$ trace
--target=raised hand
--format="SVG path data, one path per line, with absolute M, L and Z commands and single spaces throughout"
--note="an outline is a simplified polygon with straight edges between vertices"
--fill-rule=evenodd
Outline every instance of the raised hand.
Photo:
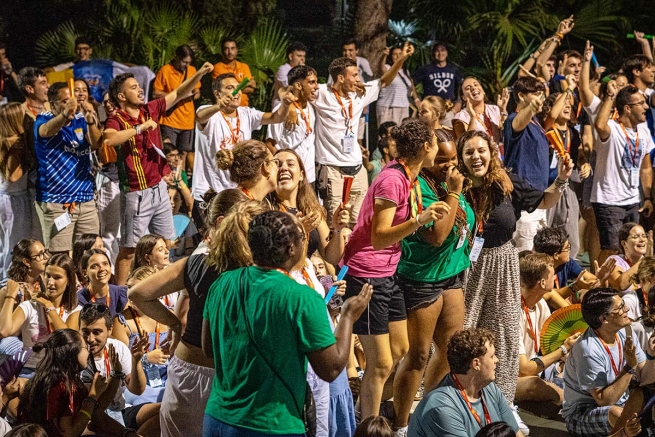
M 501 112 L 506 112 L 506 108 L 509 101 L 510 93 L 509 95 L 509 90 L 506 86 L 502 91 L 497 97 L 497 106 L 500 108 Z
M 634 337 L 630 336 L 625 339 L 624 353 L 626 364 L 632 368 L 634 368 L 637 366 L 638 362 L 636 354 L 636 349 L 633 338 Z
M 143 332 L 143 335 L 136 340 L 131 347 L 130 351 L 135 360 L 141 360 L 142 358 L 147 352 L 150 346 L 148 334 L 147 332 Z
M 297 217 L 304 229 L 307 236 L 308 234 L 319 226 L 322 219 L 322 217 L 316 212 L 312 210 L 309 214 L 305 215 L 301 213 L 298 213 Z
M 587 40 L 584 52 L 584 61 L 586 62 L 590 62 L 592 58 L 594 50 L 594 47 L 591 45 L 589 40 Z
M 407 58 L 413 55 L 415 50 L 413 45 L 408 41 L 406 41 L 403 46 L 403 50 L 402 55 L 406 58 Z
M 103 393 L 104 393 L 107 388 L 109 384 L 109 378 L 101 376 L 99 372 L 95 372 L 91 385 L 89 389 L 89 397 L 96 399 Z
M 214 67 L 211 63 L 207 62 L 205 62 L 200 69 L 199 72 L 200 73 L 203 75 L 207 74 L 213 71 Z
M 569 16 L 571 17 L 565 19 L 560 22 L 558 26 L 557 33 L 564 35 L 565 35 L 571 32 L 574 26 L 574 15 Z
M 350 209 L 351 205 L 349 204 L 345 205 L 341 202 L 338 208 L 337 208 L 332 217 L 332 228 L 336 230 L 340 230 L 344 228 L 348 225 L 350 218 Z
M 278 91 L 278 96 L 283 105 L 287 105 L 287 106 L 291 105 L 295 102 L 297 101 L 297 97 L 293 94 L 293 88 L 294 87 L 290 86 L 285 88 L 280 88 Z
M 639 44 L 644 44 L 644 43 L 648 44 L 648 42 L 644 37 L 645 33 L 634 30 L 633 32 L 636 40 Z
M 571 174 L 574 167 L 573 161 L 571 159 L 569 154 L 566 154 L 565 157 L 558 157 L 558 176 L 561 180 L 565 180 L 569 178 Z
M 121 373 L 123 370 L 118 354 L 115 349 L 113 345 L 114 344 L 108 344 L 107 346 L 111 370 L 116 373 Z
M 65 103 L 62 113 L 68 120 L 73 120 L 75 113 L 77 110 L 78 106 L 78 102 L 72 97 Z
M 594 260 L 595 266 L 595 270 L 597 279 L 603 284 L 610 276 L 613 272 L 616 266 L 616 260 L 612 258 L 608 258 L 599 268 L 597 260 Z

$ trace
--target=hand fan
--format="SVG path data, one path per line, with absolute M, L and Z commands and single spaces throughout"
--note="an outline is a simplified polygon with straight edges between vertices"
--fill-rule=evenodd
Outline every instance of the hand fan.
M 30 348 L 29 350 L 23 350 L 12 355 L 7 356 L 5 360 L 0 365 L 0 377 L 2 381 L 2 389 L 15 377 L 18 377 L 25 363 L 32 356 L 33 352 Z
M 588 327 L 587 323 L 583 320 L 580 304 L 575 304 L 560 309 L 554 312 L 543 324 L 540 335 L 540 346 L 543 355 L 547 355 L 560 347 L 566 338 L 576 333 L 585 331 Z
M 174 226 L 176 238 L 180 238 L 184 233 L 187 227 L 190 222 L 190 218 L 182 214 L 175 214 L 173 217 Z

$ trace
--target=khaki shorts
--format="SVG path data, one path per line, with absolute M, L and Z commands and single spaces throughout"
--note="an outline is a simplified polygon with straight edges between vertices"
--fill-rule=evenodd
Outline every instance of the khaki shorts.
M 43 242 L 45 247 L 51 252 L 64 252 L 72 250 L 74 238 L 79 238 L 84 234 L 88 233 L 99 234 L 99 222 L 96 204 L 94 200 L 75 205 L 71 210 L 60 203 L 40 202 L 35 202 L 37 213 L 43 232 Z M 68 211 L 70 217 L 71 223 L 61 230 L 57 230 L 55 223 L 56 219 Z

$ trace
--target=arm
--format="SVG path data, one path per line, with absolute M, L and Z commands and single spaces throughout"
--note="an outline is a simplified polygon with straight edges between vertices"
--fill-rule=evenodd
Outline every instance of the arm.
M 21 164 L 21 160 L 19 156 L 19 152 L 26 150 L 22 147 L 20 147 L 20 150 L 17 149 L 15 143 L 14 146 L 9 150 L 7 158 L 7 165 L 6 174 L 2 176 L 9 182 L 16 182 L 22 178 L 24 171 Z
M 624 271 L 617 267 L 612 273 L 609 278 L 609 283 L 611 287 L 621 291 L 625 290 L 632 285 L 632 276 L 636 275 L 640 265 L 641 259 L 627 270 Z
M 651 190 L 652 186 L 653 175 L 651 159 L 649 153 L 646 154 L 641 164 L 640 171 L 640 182 L 642 189 L 644 197 L 644 203 L 643 207 L 638 212 L 645 212 L 645 216 L 649 217 L 653 210 L 653 205 L 651 196 L 652 194 Z
M 559 158 L 558 169 L 558 175 L 554 183 L 544 191 L 544 196 L 538 208 L 541 209 L 549 209 L 556 205 L 562 194 L 558 185 L 562 183 L 561 181 L 568 181 L 574 166 L 568 153 L 564 159 Z
M 162 97 L 166 96 L 166 92 L 162 90 L 154 89 L 153 87 L 153 99 L 161 98 Z
M 318 227 L 320 239 L 319 252 L 322 258 L 329 263 L 335 265 L 337 265 L 343 254 L 345 246 L 344 239 L 340 232 L 347 226 L 350 217 L 348 207 L 350 205 L 345 205 L 341 204 L 334 213 L 332 219 L 332 228 L 334 231 L 330 239 L 330 229 L 325 220 L 322 220 Z M 329 237 L 327 244 L 325 243 Z
M 367 172 L 371 173 L 374 169 L 374 168 L 373 164 L 369 161 L 370 155 L 370 151 L 364 147 L 360 146 L 360 147 L 362 154 L 362 165 L 366 168 Z
M 627 373 L 622 368 L 617 378 L 609 385 L 602 388 L 589 390 L 590 393 L 599 406 L 611 406 L 615 405 L 627 389 L 632 378 L 632 374 Z
M 124 344 L 129 347 L 129 335 L 127 327 L 121 323 L 119 317 L 115 317 L 113 320 L 112 333 L 111 337 L 117 340 L 122 342 Z M 125 316 L 125 310 L 123 316 Z
M 182 324 L 182 333 L 186 327 L 187 321 L 188 312 L 189 310 L 190 300 L 188 292 L 186 289 L 181 289 L 179 293 L 180 293 L 174 309 L 174 313 L 180 320 Z
M 513 119 L 511 128 L 515 132 L 520 132 L 524 130 L 529 124 L 534 116 L 540 112 L 544 101 L 538 98 L 535 98 L 525 107 L 518 112 L 517 116 Z
M 645 56 L 649 59 L 652 64 L 653 61 L 653 53 L 651 50 L 650 44 L 647 39 L 644 38 L 644 32 L 639 32 L 635 30 L 634 33 L 636 41 L 639 43 L 643 54 Z
M 148 337 L 144 336 L 143 338 L 138 338 L 134 343 L 131 350 L 132 369 L 130 374 L 125 377 L 125 385 L 130 392 L 138 396 L 144 392 L 147 385 L 147 377 L 141 363 L 141 360 L 147 351 L 149 346 Z
M 278 95 L 281 102 L 280 106 L 275 113 L 268 112 L 263 115 L 262 121 L 262 125 L 274 124 L 281 123 L 285 122 L 290 111 L 291 106 L 297 99 L 293 93 L 292 87 L 287 87 L 278 90 Z
M 549 130 L 552 126 L 555 121 L 562 111 L 570 94 L 572 97 L 572 92 L 568 91 L 566 92 L 562 92 L 557 98 L 553 104 L 550 111 L 545 120 L 543 125 L 544 130 Z
M 54 136 L 66 125 L 73 119 L 77 106 L 77 102 L 73 99 L 69 99 L 66 104 L 64 109 L 53 118 L 47 122 L 39 126 L 38 133 L 39 136 L 45 138 L 49 138 Z
M 589 40 L 586 43 L 580 75 L 580 80 L 578 86 L 581 103 L 586 107 L 590 106 L 594 96 L 590 84 L 590 70 L 591 60 L 593 53 L 593 46 L 591 46 Z
M 207 62 L 193 75 L 185 81 L 175 90 L 165 96 L 166 104 L 166 110 L 171 108 L 179 101 L 192 95 L 194 87 L 199 83 L 202 77 L 213 70 L 213 65 Z
M 398 72 L 402 67 L 404 63 L 414 52 L 414 48 L 407 40 L 403 47 L 403 52 L 401 57 L 382 75 L 380 79 L 381 87 L 385 87 L 389 85 L 393 80 L 396 76 Z
M 102 132 L 102 140 L 107 146 L 114 147 L 120 146 L 138 134 L 136 127 L 131 127 L 123 130 L 118 130 L 107 128 Z M 152 130 L 158 127 L 157 123 L 152 119 L 150 119 L 139 126 L 140 132 Z
M 87 135 L 90 146 L 92 150 L 98 149 L 102 144 L 102 131 L 98 125 L 97 116 L 94 107 L 88 101 L 81 104 L 81 109 L 84 115 L 85 120 L 87 124 Z
M 350 346 L 352 335 L 352 325 L 359 317 L 367 306 L 374 290 L 370 284 L 365 284 L 358 295 L 346 300 L 342 308 L 341 319 L 334 332 L 336 343 L 326 348 L 308 353 L 307 356 L 316 374 L 325 381 L 329 382 L 333 381 L 338 377 L 345 367 L 348 361 L 350 353 Z M 205 346 L 204 341 L 204 330 L 203 333 L 203 351 Z
M 613 106 L 617 91 L 616 85 L 615 81 L 609 81 L 607 88 L 607 94 L 603 101 L 597 117 L 594 123 L 594 125 L 598 133 L 600 141 L 603 142 L 607 141 L 611 133 L 611 129 L 608 123 Z
M 19 284 L 15 281 L 9 279 L 7 285 L 6 293 L 3 300 L 2 307 L 0 311 L 0 338 L 8 337 L 16 333 L 21 327 L 25 321 L 25 314 L 22 309 L 23 308 L 17 307 L 14 311 L 14 305 L 17 301 L 16 298 L 19 291 Z
M 524 354 L 519 355 L 519 376 L 536 376 L 545 369 L 564 358 L 566 354 L 559 348 L 557 350 L 539 358 L 543 364 L 543 368 L 536 360 L 528 360 L 526 355 Z M 581 335 L 580 333 L 569 336 L 564 342 L 563 345 L 566 349 L 568 353 L 573 345 Z
M 212 116 L 218 113 L 223 107 L 220 102 L 208 107 L 203 108 L 198 111 L 196 115 L 196 122 L 202 127 L 204 127 Z
M 456 167 L 452 166 L 447 170 L 447 186 L 449 189 L 448 194 L 443 201 L 451 208 L 443 220 L 435 221 L 430 228 L 422 227 L 422 236 L 433 246 L 438 247 L 442 245 L 445 240 L 450 234 L 453 228 L 458 209 L 462 189 L 465 178 Z

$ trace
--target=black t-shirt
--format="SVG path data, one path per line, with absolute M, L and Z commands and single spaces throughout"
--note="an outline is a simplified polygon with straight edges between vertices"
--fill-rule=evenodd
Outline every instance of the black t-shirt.
M 498 195 L 494 202 L 494 207 L 484 225 L 483 232 L 477 236 L 484 238 L 484 248 L 492 248 L 501 246 L 511 240 L 516 227 L 516 223 L 520 217 L 521 211 L 534 212 L 540 204 L 544 194 L 542 191 L 534 189 L 531 185 L 513 173 L 508 172 L 510 179 L 513 184 L 514 188 L 511 196 L 506 196 Z M 469 193 L 466 199 L 474 205 Z M 471 188 L 477 196 L 478 194 L 477 189 Z
M 571 177 L 571 182 L 580 182 L 577 167 L 579 153 L 579 149 L 581 145 L 581 140 L 578 131 L 574 128 L 569 128 L 568 131 L 560 131 L 560 135 L 565 145 L 567 141 L 566 136 L 571 134 L 570 143 L 570 156 L 572 161 L 576 167 Z M 557 177 L 558 173 L 558 169 L 556 165 L 553 169 L 553 157 L 555 153 L 553 146 L 549 147 L 549 161 L 551 165 L 549 169 L 549 185 L 553 183 Z M 556 129 L 554 126 L 552 129 Z
M 184 267 L 184 279 L 185 287 L 189 295 L 189 308 L 186 328 L 182 338 L 184 342 L 193 346 L 201 347 L 203 316 L 206 298 L 210 287 L 219 276 L 215 268 L 207 265 L 207 254 L 190 255 Z

